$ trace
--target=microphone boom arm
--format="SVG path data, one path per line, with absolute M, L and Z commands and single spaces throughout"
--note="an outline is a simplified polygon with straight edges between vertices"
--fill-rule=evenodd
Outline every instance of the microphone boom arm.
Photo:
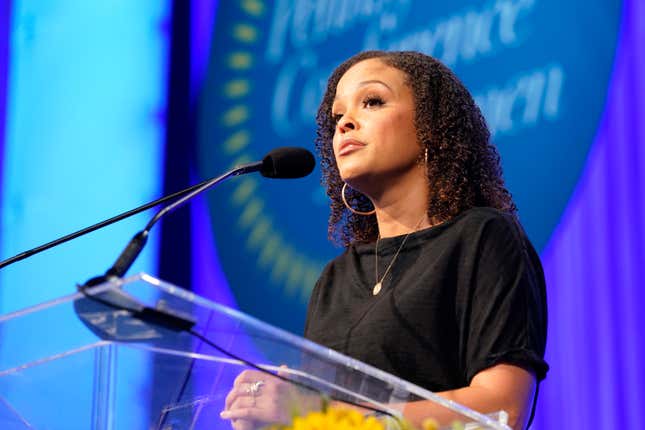
M 229 176 L 235 175 L 233 170 L 219 177 L 206 180 L 182 190 L 155 200 L 90 226 L 64 236 L 34 248 L 15 255 L 0 262 L 0 269 L 64 243 L 112 224 L 142 212 L 158 205 L 185 195 L 205 185 L 210 182 L 220 178 L 225 179 Z M 258 170 L 257 163 L 249 163 L 251 164 L 239 166 L 238 169 L 247 169 L 246 171 L 237 173 L 237 175 Z
M 98 284 L 115 277 L 120 278 L 124 276 L 132 265 L 146 244 L 148 235 L 154 224 L 166 214 L 181 206 L 190 199 L 199 194 L 231 177 L 237 176 L 261 170 L 264 162 L 260 161 L 241 165 L 225 173 L 220 176 L 201 183 L 174 202 L 163 208 L 149 221 L 145 228 L 136 234 L 130 241 L 110 269 L 106 271 L 105 275 L 96 277 L 89 280 L 81 287 L 84 288 Z
M 209 188 L 218 184 L 231 177 L 237 176 L 261 170 L 263 163 L 264 162 L 260 161 L 241 165 L 225 173 L 220 176 L 206 181 L 200 184 L 194 189 L 190 191 L 181 198 L 160 210 L 149 222 L 146 226 L 143 231 L 149 232 L 153 225 L 162 217 L 167 213 L 177 208 L 190 199 Z

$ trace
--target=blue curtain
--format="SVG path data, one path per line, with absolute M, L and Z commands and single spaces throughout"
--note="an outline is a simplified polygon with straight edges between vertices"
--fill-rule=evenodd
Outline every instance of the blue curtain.
M 0 202 L 2 199 L 2 184 L 4 160 L 5 121 L 6 104 L 7 70 L 8 57 L 10 24 L 11 1 L 0 2 Z M 2 211 L 0 211 L 0 225 L 2 222 Z
M 161 193 L 166 103 L 166 72 L 169 33 L 165 30 L 171 16 L 170 1 L 142 2 L 81 2 L 66 0 L 27 2 L 1 0 L 0 10 L 0 260 L 158 197 Z M 0 315 L 75 292 L 75 284 L 105 271 L 135 232 L 143 227 L 151 215 L 146 213 L 0 270 Z M 148 404 L 140 402 L 141 391 L 152 389 L 148 372 L 148 362 L 133 360 L 124 374 L 132 391 L 114 402 L 132 428 L 142 428 L 147 419 Z M 52 327 L 31 327 L 26 330 L 0 330 L 0 358 L 14 359 L 17 350 L 32 348 L 40 355 L 49 352 L 47 342 L 36 335 Z M 16 389 L 4 377 L 2 399 L 23 413 L 22 404 L 33 408 L 43 417 L 69 418 L 58 404 Z M 158 232 L 129 273 L 156 270 Z M 78 371 L 74 383 L 57 389 L 60 398 L 75 396 L 92 386 L 90 378 Z M 70 336 L 74 327 L 51 321 L 58 336 Z M 92 403 L 91 397 L 80 396 L 84 402 Z
M 642 422 L 645 393 L 642 374 L 643 370 L 645 318 L 641 309 L 645 303 L 645 293 L 641 285 L 645 275 L 645 123 L 645 60 L 643 56 L 645 45 L 645 4 L 639 0 L 627 0 L 624 6 L 619 43 L 604 116 L 587 162 L 586 170 L 551 242 L 543 254 L 549 297 L 549 332 L 547 358 L 552 368 L 542 388 L 536 421 L 533 428 L 544 429 L 567 428 L 600 428 L 604 429 L 637 428 Z

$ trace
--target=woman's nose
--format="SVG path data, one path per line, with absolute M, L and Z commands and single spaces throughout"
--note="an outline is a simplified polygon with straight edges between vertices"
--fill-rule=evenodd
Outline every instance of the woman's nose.
M 357 128 L 357 124 L 355 120 L 350 116 L 346 114 L 341 117 L 341 118 L 338 123 L 338 128 L 341 133 L 344 133 L 350 130 L 354 130 Z

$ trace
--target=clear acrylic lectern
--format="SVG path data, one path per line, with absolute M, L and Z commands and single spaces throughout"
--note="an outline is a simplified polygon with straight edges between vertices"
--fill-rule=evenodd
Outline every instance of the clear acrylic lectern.
M 21 311 L 0 317 L 0 429 L 122 430 L 127 429 L 229 429 L 231 424 L 219 416 L 235 378 L 252 363 L 267 371 L 281 375 L 295 382 L 291 407 L 293 413 L 323 402 L 315 400 L 324 398 L 339 406 L 343 401 L 365 406 L 399 416 L 405 403 L 426 398 L 437 403 L 437 409 L 448 409 L 469 428 L 506 429 L 503 413 L 485 416 L 439 397 L 428 391 L 357 361 L 145 274 L 105 284 Z M 193 330 L 203 338 L 156 324 L 153 318 L 141 320 L 132 316 L 133 303 L 143 303 L 152 308 L 166 310 L 194 321 Z M 145 414 L 135 419 L 127 413 L 134 404 L 140 405 Z M 30 333 L 18 339 L 10 339 L 14 333 Z M 396 420 L 390 420 L 389 428 L 396 428 Z

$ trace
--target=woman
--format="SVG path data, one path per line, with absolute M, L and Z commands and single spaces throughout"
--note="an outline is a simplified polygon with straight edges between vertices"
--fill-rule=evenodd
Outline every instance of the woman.
M 538 383 L 549 369 L 543 358 L 546 339 L 546 306 L 544 280 L 540 262 L 518 223 L 515 206 L 503 183 L 498 154 L 490 142 L 484 119 L 467 90 L 447 68 L 433 58 L 419 53 L 368 51 L 350 58 L 333 72 L 317 116 L 318 131 L 317 148 L 322 159 L 323 183 L 332 202 L 328 236 L 347 249 L 326 267 L 311 296 L 305 332 L 307 338 L 365 362 L 481 412 L 508 411 L 513 428 L 523 428 L 527 424 Z M 269 412 L 247 406 L 243 387 L 258 377 L 251 372 L 240 375 L 228 400 L 224 416 L 236 420 L 241 429 L 250 419 L 263 420 Z M 429 401 L 407 403 L 403 415 L 417 425 L 426 417 L 435 413 Z

